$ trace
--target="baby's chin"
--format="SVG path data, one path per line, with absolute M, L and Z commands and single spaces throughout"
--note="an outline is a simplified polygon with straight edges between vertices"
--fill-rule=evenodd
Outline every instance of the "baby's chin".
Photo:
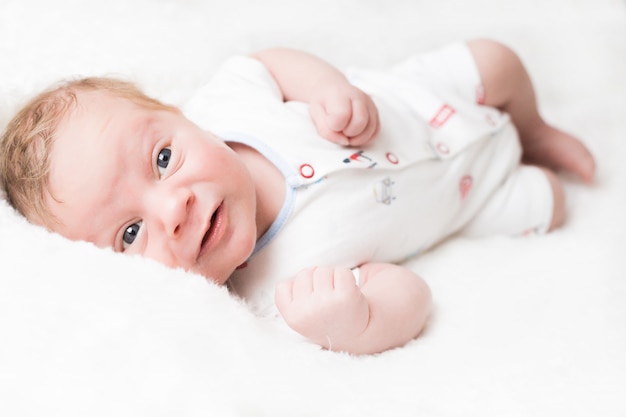
M 216 277 L 204 275 L 205 277 L 208 281 L 221 286 L 225 284 L 230 276 L 230 275 L 224 278 L 225 277 Z
M 208 281 L 221 286 L 226 284 L 226 283 L 233 273 L 236 268 L 232 268 L 232 270 L 222 272 L 210 271 L 192 271 L 201 275 Z

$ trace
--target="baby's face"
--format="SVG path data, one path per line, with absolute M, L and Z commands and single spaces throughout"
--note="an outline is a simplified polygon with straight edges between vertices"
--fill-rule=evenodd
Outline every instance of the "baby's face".
M 47 205 L 61 223 L 52 229 L 71 239 L 90 241 L 101 247 L 112 247 L 115 251 L 147 256 L 167 265 L 199 273 L 222 285 L 236 268 L 245 261 L 253 249 L 257 236 L 255 220 L 256 198 L 251 176 L 236 154 L 218 138 L 202 130 L 179 113 L 144 108 L 130 101 L 99 92 L 79 93 L 77 106 L 61 124 L 52 150 Z

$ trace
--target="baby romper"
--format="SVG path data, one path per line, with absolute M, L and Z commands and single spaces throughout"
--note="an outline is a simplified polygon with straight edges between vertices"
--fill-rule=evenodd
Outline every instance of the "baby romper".
M 273 306 L 274 287 L 278 281 L 291 277 L 305 266 L 320 265 L 355 267 L 366 262 L 400 262 L 418 254 L 452 234 L 466 232 L 473 235 L 547 230 L 552 214 L 552 192 L 546 177 L 536 168 L 520 167 L 521 150 L 516 131 L 507 114 L 481 104 L 482 90 L 479 75 L 467 46 L 456 44 L 438 51 L 413 57 L 387 71 L 354 69 L 347 72 L 350 81 L 371 95 L 379 111 L 381 130 L 374 142 L 362 148 L 347 148 L 332 143 L 319 136 L 309 116 L 307 103 L 283 102 L 282 93 L 265 67 L 256 59 L 240 56 L 231 58 L 185 107 L 185 114 L 202 127 L 212 131 L 227 142 L 240 142 L 254 148 L 277 166 L 286 179 L 286 198 L 278 218 L 259 240 L 251 257 L 229 280 L 229 285 L 259 313 L 275 313 Z

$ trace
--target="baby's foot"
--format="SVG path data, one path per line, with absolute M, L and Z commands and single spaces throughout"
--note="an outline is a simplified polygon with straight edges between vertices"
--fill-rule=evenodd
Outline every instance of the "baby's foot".
M 595 173 L 595 161 L 590 152 L 582 142 L 573 136 L 566 133 L 547 124 L 544 124 L 535 130 L 533 135 L 526 134 L 522 139 L 523 151 L 523 162 L 538 165 L 546 167 L 554 171 L 564 171 L 572 173 L 576 175 L 583 181 L 587 183 L 592 183 Z

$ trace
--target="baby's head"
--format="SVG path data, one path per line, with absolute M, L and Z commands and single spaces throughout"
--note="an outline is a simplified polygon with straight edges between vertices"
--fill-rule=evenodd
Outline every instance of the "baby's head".
M 10 203 L 29 220 L 74 240 L 83 240 L 121 252 L 146 256 L 172 267 L 180 267 L 203 275 L 219 283 L 225 282 L 236 267 L 243 263 L 252 251 L 257 237 L 255 188 L 249 172 L 239 156 L 221 140 L 188 120 L 178 109 L 148 97 L 130 83 L 104 78 L 89 78 L 67 83 L 39 95 L 29 102 L 10 122 L 0 143 L 0 179 Z

